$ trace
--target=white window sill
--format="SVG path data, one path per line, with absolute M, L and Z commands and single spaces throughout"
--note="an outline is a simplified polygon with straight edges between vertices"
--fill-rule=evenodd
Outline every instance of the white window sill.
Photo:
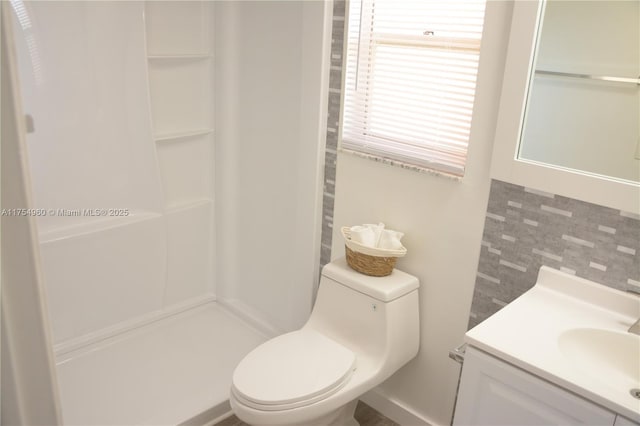
M 441 177 L 460 182 L 462 181 L 462 176 L 455 175 L 441 171 L 396 160 L 391 159 L 375 155 L 342 148 L 338 148 L 338 152 L 347 154 L 362 158 L 368 159 L 376 162 L 392 166 L 425 174 Z

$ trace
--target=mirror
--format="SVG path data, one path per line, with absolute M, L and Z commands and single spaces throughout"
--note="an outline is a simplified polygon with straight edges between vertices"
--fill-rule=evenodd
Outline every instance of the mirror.
M 640 105 L 637 80 L 640 69 L 640 5 L 635 1 L 612 1 L 525 0 L 514 2 L 512 19 L 492 158 L 491 178 L 640 215 L 640 161 L 635 159 L 638 141 Z M 608 6 L 629 7 L 630 11 L 607 12 L 615 17 L 615 24 L 609 26 L 603 8 Z M 626 81 L 608 81 L 600 77 L 622 77 Z M 621 20 L 629 23 L 623 26 Z
M 640 98 L 640 1 L 583 1 L 547 0 L 543 4 L 537 39 L 518 158 L 628 181 L 640 182 L 639 102 Z

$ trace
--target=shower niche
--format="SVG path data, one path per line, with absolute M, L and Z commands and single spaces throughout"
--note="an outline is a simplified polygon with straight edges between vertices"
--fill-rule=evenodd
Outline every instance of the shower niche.
M 214 165 L 213 124 L 213 101 L 212 34 L 213 4 L 205 1 L 149 1 L 144 4 L 145 33 L 152 131 L 163 195 L 163 208 L 166 218 L 168 251 L 167 258 L 167 285 L 165 293 L 165 305 L 172 305 L 191 301 L 197 303 L 203 295 L 213 294 L 213 236 L 213 169 Z

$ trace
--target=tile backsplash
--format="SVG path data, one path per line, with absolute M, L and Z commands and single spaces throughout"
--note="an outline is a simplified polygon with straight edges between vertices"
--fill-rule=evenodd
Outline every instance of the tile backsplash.
M 339 132 L 340 106 L 342 83 L 342 73 L 345 18 L 345 0 L 335 0 L 333 6 L 332 34 L 329 91 L 328 98 L 328 108 L 324 176 L 323 207 L 320 268 L 330 262 L 331 252 L 335 190 L 335 182 L 338 138 Z
M 492 180 L 481 250 L 469 323 L 469 329 L 484 320 L 529 289 L 535 284 L 540 266 L 545 265 L 621 290 L 634 289 L 640 292 L 640 217 L 617 210 L 499 181 Z

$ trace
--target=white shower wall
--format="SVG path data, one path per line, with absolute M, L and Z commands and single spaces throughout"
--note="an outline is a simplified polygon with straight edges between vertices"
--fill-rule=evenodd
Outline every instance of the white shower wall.
M 210 28 L 213 8 L 206 2 L 17 2 L 13 2 L 17 53 L 25 113 L 33 117 L 35 131 L 27 135 L 35 208 L 43 209 L 38 224 L 42 262 L 54 342 L 60 348 L 94 340 L 178 310 L 214 299 L 213 207 L 212 64 Z
M 42 263 L 55 344 L 60 353 L 199 304 L 216 300 L 269 334 L 290 330 L 303 324 L 309 315 L 318 278 L 319 242 L 326 106 L 332 1 L 203 1 L 23 2 L 15 0 L 14 26 L 25 112 L 33 117 L 36 130 L 28 136 L 35 206 L 49 213 L 38 218 Z M 107 209 L 107 216 L 88 216 L 84 209 Z M 126 209 L 126 216 L 112 216 L 109 209 Z
M 323 65 L 329 58 L 332 1 L 221 1 L 215 3 L 215 41 L 216 177 L 217 281 L 219 300 L 272 334 L 291 330 L 302 325 L 307 319 L 312 306 L 313 292 L 319 276 L 319 240 L 321 213 L 321 173 L 323 165 L 329 67 Z
M 228 396 L 233 369 L 246 354 L 271 334 L 296 328 L 308 318 L 318 274 L 321 194 L 328 80 L 328 52 L 332 5 L 331 1 L 199 1 L 27 2 L 11 1 L 24 112 L 32 116 L 36 129 L 27 136 L 36 211 L 46 213 L 37 220 L 42 273 L 55 352 L 57 380 L 64 425 L 204 424 L 229 411 Z

